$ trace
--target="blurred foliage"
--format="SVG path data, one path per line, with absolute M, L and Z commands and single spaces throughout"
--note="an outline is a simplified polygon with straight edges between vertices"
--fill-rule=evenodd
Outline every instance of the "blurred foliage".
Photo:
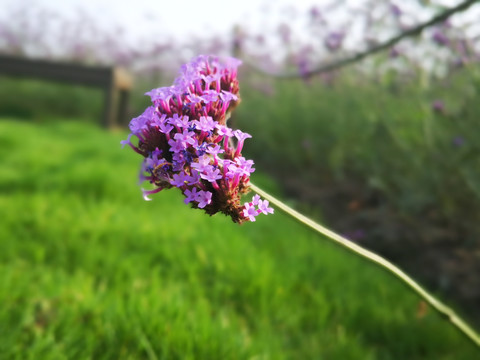
M 446 78 L 436 78 L 424 72 L 408 74 L 391 71 L 372 77 L 353 69 L 308 82 L 275 80 L 264 77 L 251 77 L 243 83 L 261 84 L 263 91 L 243 87 L 241 91 L 243 102 L 238 108 L 235 118 L 237 125 L 253 135 L 253 140 L 245 145 L 245 153 L 256 160 L 257 167 L 268 169 L 282 178 L 300 178 L 307 184 L 328 188 L 339 182 L 359 183 L 365 192 L 375 191 L 405 217 L 415 219 L 434 211 L 436 219 L 455 226 L 468 228 L 472 240 L 478 234 L 480 187 L 480 146 L 476 139 L 478 131 L 478 101 L 480 94 L 480 73 L 478 67 L 473 64 L 454 71 Z

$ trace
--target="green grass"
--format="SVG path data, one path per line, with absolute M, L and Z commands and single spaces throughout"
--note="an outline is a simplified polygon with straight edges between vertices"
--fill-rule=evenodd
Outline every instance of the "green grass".
M 240 226 L 221 215 L 210 217 L 183 204 L 181 194 L 173 190 L 160 193 L 150 202 L 143 201 L 136 180 L 141 158 L 131 150 L 120 148 L 119 142 L 127 134 L 105 132 L 93 126 L 69 121 L 39 125 L 10 119 L 1 119 L 0 129 L 0 359 L 372 359 L 473 359 L 479 356 L 478 350 L 435 313 L 429 310 L 424 317 L 417 317 L 419 299 L 388 274 L 342 250 L 280 213 Z M 253 181 L 275 192 L 274 182 L 254 172 Z
M 0 75 L 0 81 L 2 85 L 0 88 L 0 116 L 27 119 L 34 122 L 41 122 L 49 119 L 53 116 L 68 118 L 80 118 L 84 121 L 100 123 L 103 118 L 104 95 L 102 90 L 94 87 L 59 83 L 52 81 L 39 80 L 26 78 L 18 78 L 4 75 Z

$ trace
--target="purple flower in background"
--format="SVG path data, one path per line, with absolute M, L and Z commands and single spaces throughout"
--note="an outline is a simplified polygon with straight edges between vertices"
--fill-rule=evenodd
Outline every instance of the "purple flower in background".
M 307 80 L 308 78 L 308 74 L 311 69 L 309 57 L 313 50 L 311 46 L 304 46 L 295 58 L 295 62 L 298 69 L 300 75 L 303 79 Z
M 310 67 L 308 59 L 305 57 L 301 57 L 297 62 L 298 70 L 301 77 L 302 75 L 302 78 L 307 79 L 309 71 L 310 71 Z
M 444 112 L 445 108 L 444 102 L 442 100 L 438 99 L 434 101 L 433 102 L 431 106 L 434 112 L 442 114 Z
M 291 41 L 291 29 L 289 25 L 285 23 L 283 23 L 278 26 L 278 33 L 279 33 L 282 40 L 285 44 L 289 44 Z
M 398 58 L 396 57 L 400 56 L 401 52 L 399 51 L 397 47 L 392 47 L 389 52 L 389 57 L 392 58 Z
M 325 39 L 324 43 L 327 48 L 328 49 L 333 52 L 334 51 L 338 50 L 341 46 L 343 42 L 345 36 L 345 32 L 330 32 Z
M 465 138 L 461 136 L 455 136 L 452 140 L 452 145 L 457 148 L 463 146 L 465 143 Z
M 400 17 L 402 14 L 403 13 L 400 7 L 397 5 L 393 3 L 390 6 L 390 10 L 393 16 L 398 17 Z
M 195 208 L 203 209 L 209 215 L 221 212 L 231 217 L 234 222 L 254 221 L 257 215 L 274 213 L 267 200 L 261 200 L 257 194 L 251 202 L 241 204 L 241 196 L 249 191 L 249 176 L 254 170 L 252 160 L 245 159 L 241 153 L 245 139 L 252 138 L 250 134 L 229 128 L 226 123 L 229 113 L 240 103 L 237 75 L 237 68 L 240 64 L 239 60 L 232 58 L 221 59 L 217 57 L 201 55 L 181 67 L 179 76 L 175 80 L 173 86 L 151 90 L 148 94 L 153 102 L 142 115 L 133 119 L 130 124 L 131 133 L 120 143 L 128 145 L 144 157 L 140 175 L 141 181 L 148 181 L 154 188 L 150 190 L 142 190 L 145 200 L 151 200 L 148 196 L 169 188 L 178 188 L 185 197 L 184 202 Z M 132 136 L 138 137 L 138 144 L 134 145 L 131 141 Z
M 449 40 L 445 33 L 439 29 L 437 29 L 433 32 L 432 37 L 432 39 L 437 45 L 442 46 L 448 46 L 449 44 Z
M 314 21 L 317 20 L 322 20 L 322 13 L 318 7 L 314 6 L 312 6 L 309 11 L 310 18 Z

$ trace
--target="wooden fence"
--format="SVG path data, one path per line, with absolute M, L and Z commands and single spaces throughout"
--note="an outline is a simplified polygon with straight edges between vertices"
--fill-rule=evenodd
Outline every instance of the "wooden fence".
M 122 68 L 117 67 L 99 66 L 90 66 L 68 63 L 54 62 L 43 60 L 36 60 L 13 56 L 0 55 L 0 74 L 13 77 L 32 78 L 93 87 L 102 89 L 104 93 L 104 107 L 101 122 L 104 127 L 112 127 L 116 125 L 124 125 L 127 121 L 127 105 L 130 91 L 133 83 L 132 78 L 129 73 Z

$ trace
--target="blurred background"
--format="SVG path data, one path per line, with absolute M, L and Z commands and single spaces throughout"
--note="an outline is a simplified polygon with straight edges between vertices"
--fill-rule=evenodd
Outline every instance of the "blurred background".
M 324 67 L 365 52 L 463 2 L 459 1 L 316 0 L 296 1 L 162 1 L 140 0 L 133 2 L 106 0 L 91 2 L 76 0 L 55 1 L 0 0 L 0 124 L 4 127 L 0 160 L 4 165 L 1 193 L 6 203 L 13 200 L 6 195 L 11 192 L 73 185 L 81 178 L 80 194 L 91 186 L 96 196 L 107 196 L 109 184 L 94 169 L 81 175 L 81 168 L 63 178 L 58 173 L 67 161 L 73 167 L 92 157 L 102 157 L 101 136 L 126 137 L 128 120 L 142 113 L 151 100 L 143 94 L 153 88 L 170 85 L 182 64 L 200 53 L 242 58 L 240 73 L 241 104 L 232 118 L 232 125 L 254 135 L 244 149 L 244 155 L 255 160 L 259 182 L 307 214 L 336 231 L 392 260 L 434 291 L 458 306 L 479 325 L 480 321 L 480 149 L 478 131 L 480 92 L 480 4 L 472 0 L 464 9 L 414 35 L 344 66 Z M 50 150 L 46 144 L 41 148 L 59 158 L 56 165 L 43 164 L 44 173 L 35 167 L 40 160 L 24 151 L 35 152 L 36 134 L 76 137 L 77 131 L 84 141 L 98 144 L 93 149 L 82 148 L 78 157 L 66 158 L 68 144 Z M 81 71 L 85 67 L 108 71 L 107 81 L 89 81 L 71 75 L 49 76 L 45 63 L 57 68 L 67 63 L 66 71 Z M 122 95 L 112 98 L 121 105 L 112 122 L 107 121 L 111 85 L 121 83 Z M 36 237 L 12 218 L 11 223 L 5 222 L 5 237 Z M 25 66 L 39 71 L 7 70 L 23 58 L 32 61 Z M 101 135 L 101 125 L 110 124 L 109 135 Z M 123 70 L 127 80 L 118 80 L 115 70 Z M 260 235 L 267 239 L 271 234 L 267 226 Z M 18 254 L 15 245 L 10 243 L 12 254 Z M 135 176 L 124 184 L 136 182 Z M 119 160 L 122 154 L 110 155 Z

